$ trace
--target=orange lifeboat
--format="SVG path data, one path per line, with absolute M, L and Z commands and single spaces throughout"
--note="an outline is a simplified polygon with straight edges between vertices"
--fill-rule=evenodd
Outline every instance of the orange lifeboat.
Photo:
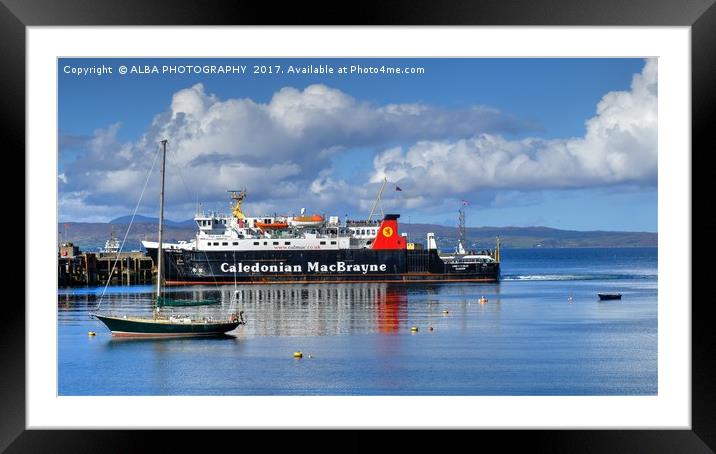
M 292 218 L 292 222 L 294 225 L 305 226 L 321 225 L 324 221 L 324 217 L 317 214 L 309 216 L 297 216 Z
M 260 222 L 256 221 L 258 222 L 255 222 L 255 226 L 260 229 L 284 229 L 288 227 L 288 222 L 276 221 L 268 223 Z

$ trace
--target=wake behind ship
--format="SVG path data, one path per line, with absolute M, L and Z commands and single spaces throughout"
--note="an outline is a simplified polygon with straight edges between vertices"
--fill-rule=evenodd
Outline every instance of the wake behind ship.
M 247 194 L 243 191 L 231 191 L 234 206 L 230 215 L 200 213 L 195 216 L 198 232 L 193 240 L 176 243 L 163 243 L 163 256 L 166 267 L 164 274 L 167 285 L 256 283 L 373 282 L 498 282 L 500 277 L 499 240 L 496 249 L 477 254 L 464 251 L 461 239 L 455 254 L 440 254 L 434 233 L 427 233 L 427 248 L 418 243 L 409 243 L 406 234 L 399 234 L 398 214 L 385 214 L 382 220 L 339 221 L 337 216 L 326 217 L 316 215 L 284 216 L 247 217 L 240 207 Z M 156 263 L 158 242 L 143 241 L 143 245 Z

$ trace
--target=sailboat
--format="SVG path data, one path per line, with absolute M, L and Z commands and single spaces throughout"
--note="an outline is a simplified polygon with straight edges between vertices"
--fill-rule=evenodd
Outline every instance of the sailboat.
M 202 317 L 198 319 L 183 315 L 178 316 L 161 314 L 160 309 L 161 302 L 165 301 L 162 294 L 163 230 L 164 190 L 166 147 L 167 142 L 165 138 L 162 142 L 162 154 L 160 200 L 159 229 L 157 263 L 157 297 L 154 303 L 155 309 L 151 317 L 106 315 L 95 313 L 90 315 L 101 321 L 111 332 L 113 336 L 124 337 L 177 337 L 222 335 L 235 329 L 240 325 L 245 324 L 243 311 L 231 313 L 227 318 Z

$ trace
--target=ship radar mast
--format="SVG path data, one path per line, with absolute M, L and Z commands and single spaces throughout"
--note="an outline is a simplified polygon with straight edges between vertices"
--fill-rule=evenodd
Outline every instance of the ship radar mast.
M 382 199 L 381 199 L 385 186 L 387 182 L 387 178 L 384 177 L 381 187 L 375 200 L 372 206 L 370 213 L 368 217 L 368 221 L 372 221 L 372 217 L 379 202 L 381 203 L 380 208 L 381 214 L 383 217 L 385 216 L 383 210 L 382 203 Z
M 229 190 L 230 196 L 234 203 L 232 207 L 232 213 L 235 218 L 239 220 L 245 220 L 245 216 L 242 211 L 241 206 L 247 194 L 245 188 L 240 190 Z

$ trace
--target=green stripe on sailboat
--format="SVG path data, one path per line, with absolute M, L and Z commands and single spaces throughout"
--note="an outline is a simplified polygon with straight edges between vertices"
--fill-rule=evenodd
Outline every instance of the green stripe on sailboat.
M 157 299 L 157 306 L 198 306 L 205 305 L 220 304 L 220 300 L 177 300 L 169 298 L 160 295 Z

